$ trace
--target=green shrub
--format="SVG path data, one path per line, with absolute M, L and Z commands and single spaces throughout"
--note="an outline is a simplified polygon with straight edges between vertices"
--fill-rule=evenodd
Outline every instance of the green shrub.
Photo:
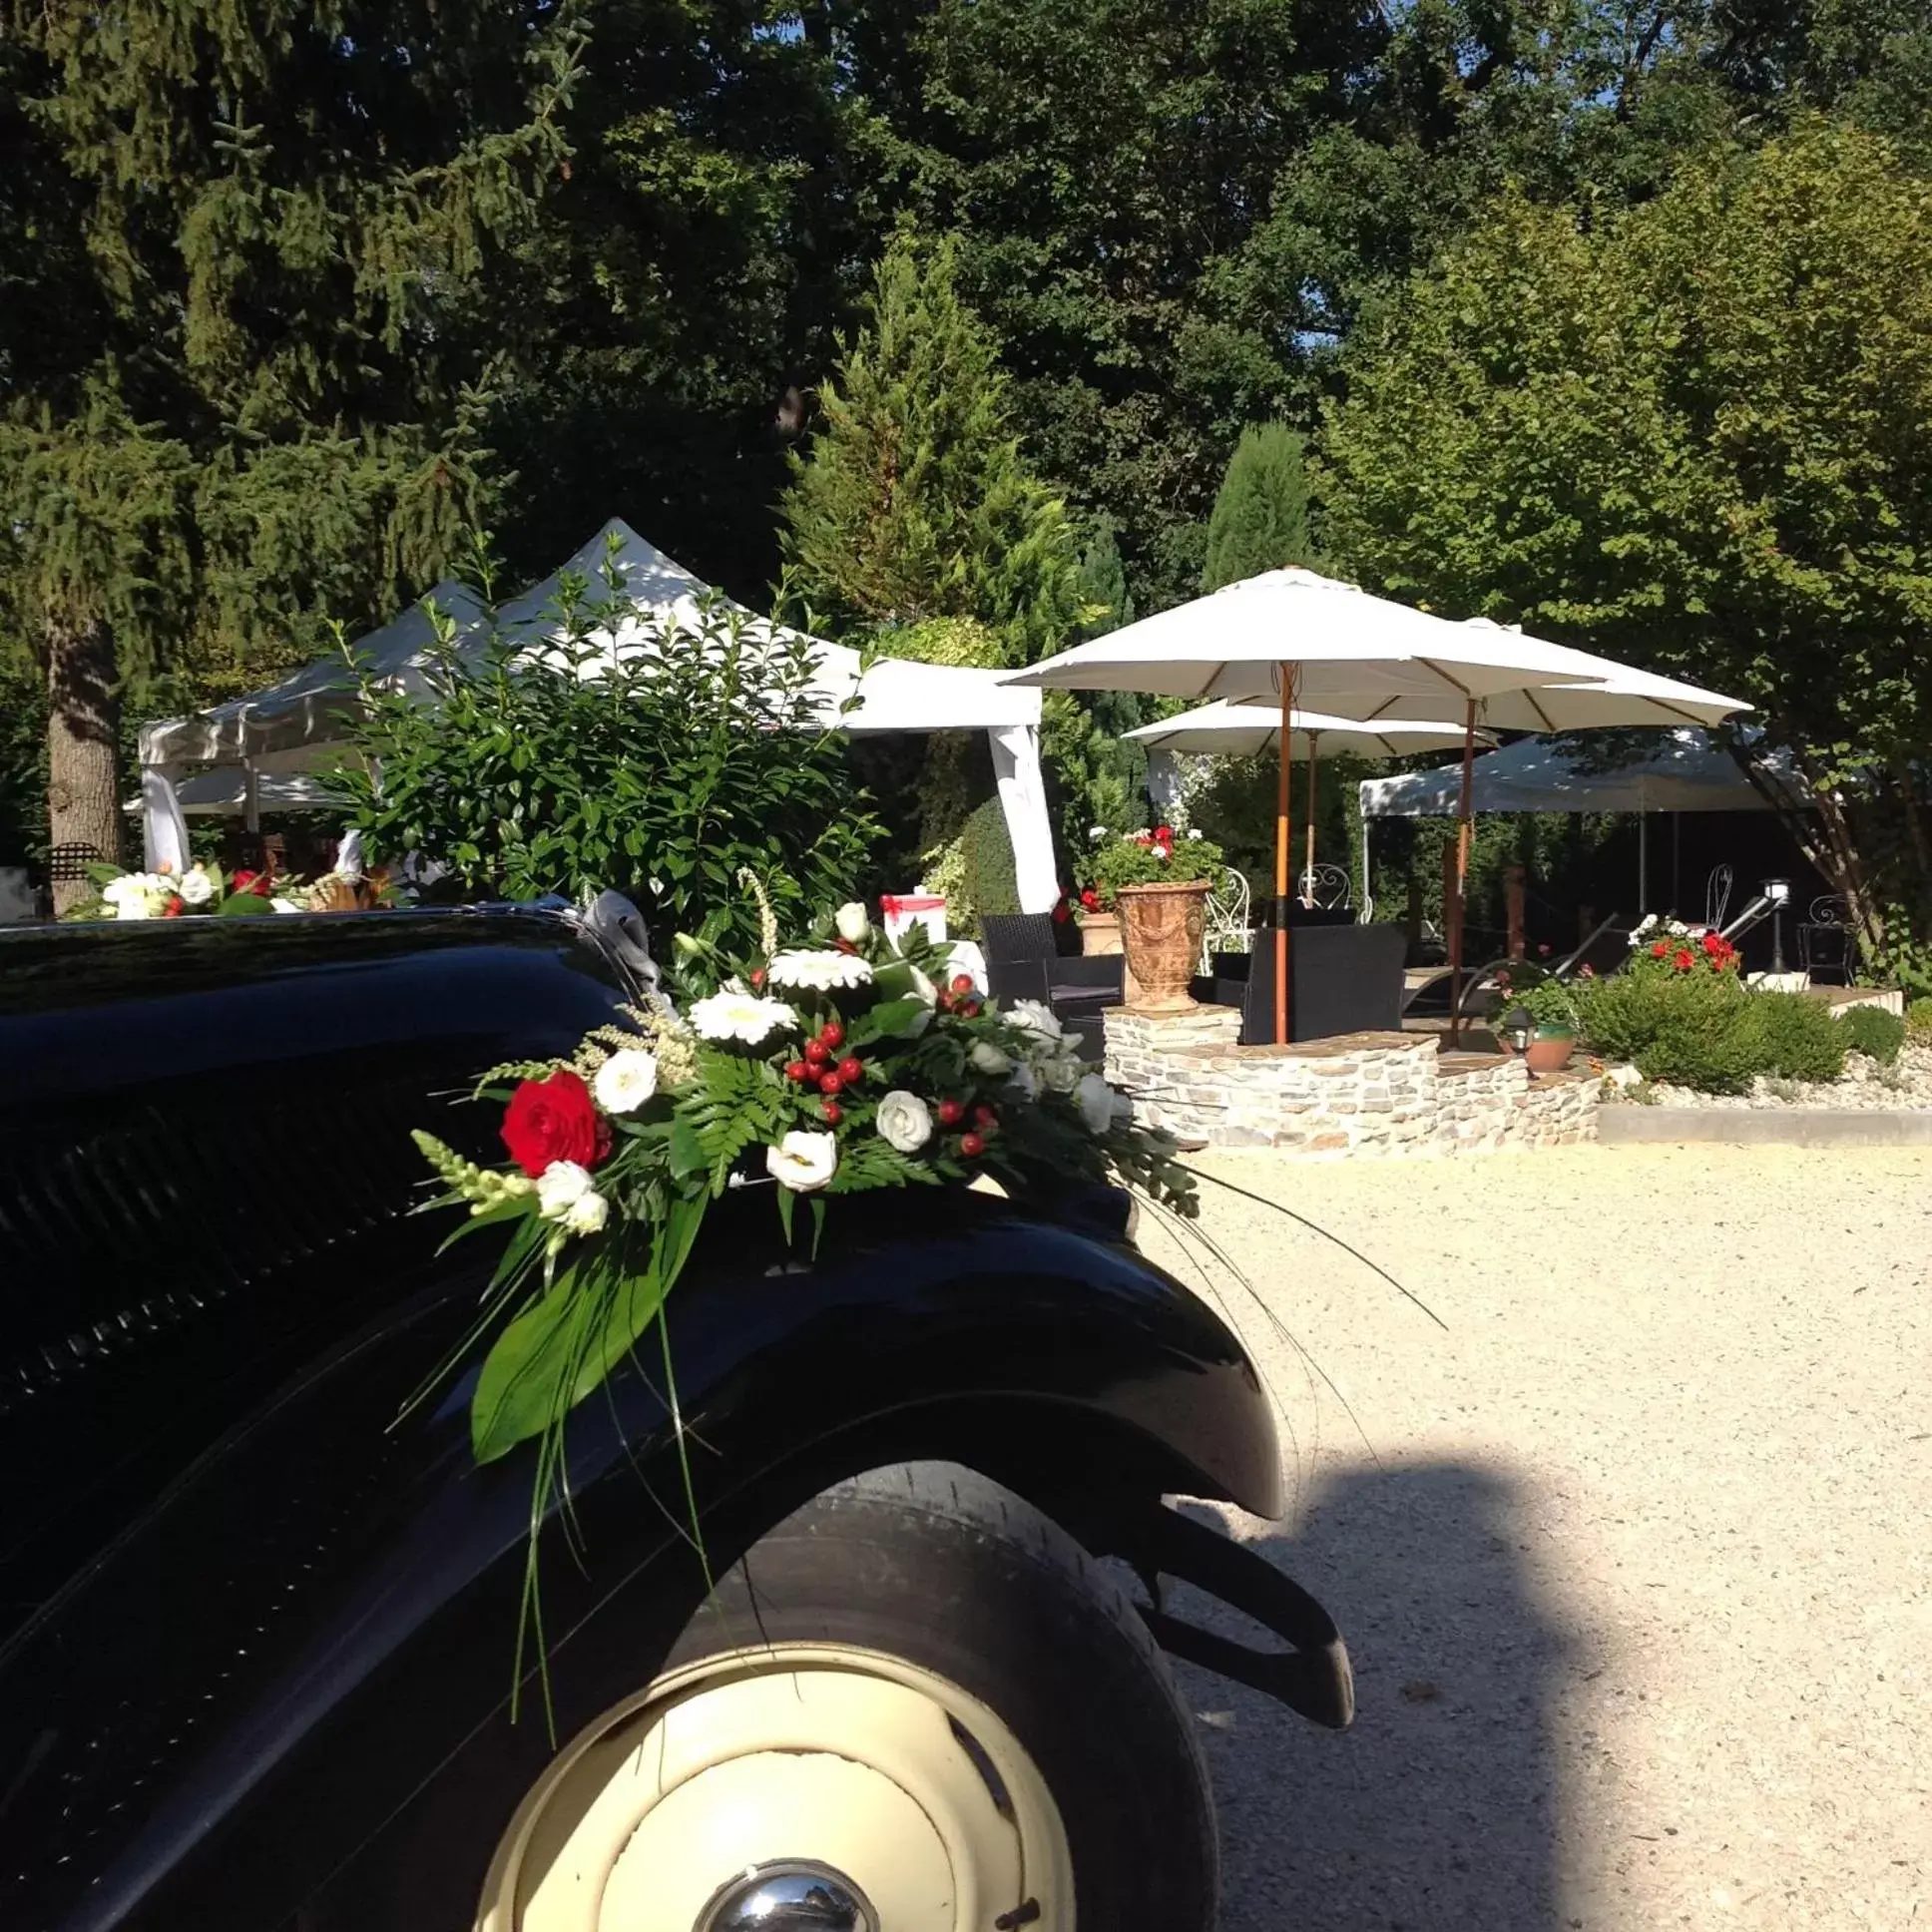
M 1932 996 L 1913 1000 L 1906 1010 L 1905 1023 L 1907 1037 L 1912 1044 L 1922 1046 L 1932 1046 Z
M 1669 977 L 1622 973 L 1608 978 L 1574 984 L 1572 990 L 1587 1045 L 1607 1061 L 1634 1063 L 1647 1081 L 1663 1081 L 1713 1094 L 1743 1093 L 1760 1067 L 1758 1046 L 1744 1026 L 1744 1011 L 1751 998 L 1730 975 Z
M 1746 997 L 1744 1035 L 1756 1061 L 1755 1071 L 1794 1080 L 1819 1082 L 1837 1079 L 1842 1073 L 1851 1037 L 1825 1004 L 1800 993 L 1752 993 Z
M 1893 1065 L 1907 1038 L 1906 1022 L 1883 1009 L 1872 1006 L 1854 1006 L 1845 1011 L 1839 1023 L 1847 1034 L 1850 1047 L 1867 1055 L 1882 1066 Z
M 985 800 L 968 815 L 960 835 L 962 891 L 974 917 L 1008 915 L 1019 912 L 1015 859 L 1002 805 L 997 797 Z

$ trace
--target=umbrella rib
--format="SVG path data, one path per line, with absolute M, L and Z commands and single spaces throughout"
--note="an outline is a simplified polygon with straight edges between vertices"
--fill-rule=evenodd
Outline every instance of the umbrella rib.
M 1450 686 L 1467 701 L 1473 697 L 1471 691 L 1436 662 L 1426 657 L 1418 657 L 1417 661 Z
M 1540 720 L 1546 732 L 1554 732 L 1556 728 L 1547 712 L 1541 705 L 1533 691 L 1526 687 L 1522 695 Z

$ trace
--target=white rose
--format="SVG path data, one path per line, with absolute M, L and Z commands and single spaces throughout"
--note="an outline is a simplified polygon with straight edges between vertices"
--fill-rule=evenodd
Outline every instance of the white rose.
M 1075 1093 L 1085 1123 L 1092 1135 L 1101 1136 L 1108 1132 L 1113 1122 L 1115 1097 L 1113 1089 L 1101 1075 L 1090 1073 L 1079 1080 Z
M 925 1102 L 915 1094 L 904 1090 L 892 1090 L 879 1101 L 876 1118 L 877 1130 L 892 1148 L 902 1154 L 913 1154 L 930 1140 L 933 1132 L 933 1117 Z
M 836 1140 L 832 1133 L 796 1130 L 786 1134 L 778 1145 L 766 1147 L 766 1171 L 784 1187 L 794 1192 L 810 1192 L 822 1188 L 831 1179 L 837 1164 Z
M 1020 999 L 1002 1007 L 1002 1015 L 1011 1025 L 1043 1042 L 1057 1042 L 1062 1038 L 1063 1026 L 1048 1004 L 1030 999 Z
M 572 1234 L 588 1236 L 602 1231 L 609 1217 L 610 1205 L 607 1198 L 593 1189 L 580 1196 L 562 1215 L 562 1225 Z
M 657 1059 L 650 1052 L 638 1049 L 624 1049 L 615 1053 L 598 1068 L 592 1083 L 594 1098 L 605 1113 L 615 1116 L 634 1112 L 656 1094 L 658 1082 Z
M 289 914 L 300 913 L 304 908 L 292 900 L 280 896 L 270 899 L 271 910 L 278 914 Z
M 834 950 L 797 950 L 777 953 L 769 962 L 768 977 L 774 985 L 821 991 L 862 986 L 870 983 L 873 976 L 870 965 L 854 955 Z
M 840 937 L 853 944 L 861 943 L 870 931 L 870 922 L 864 904 L 854 901 L 840 905 L 834 916 L 835 928 Z
M 1009 1088 L 1023 1100 L 1030 1103 L 1037 1099 L 1039 1090 L 1039 1078 L 1033 1065 L 1027 1062 L 1022 1062 L 1016 1066 L 1009 1080 Z
M 213 883 L 206 871 L 199 864 L 182 876 L 178 889 L 186 906 L 200 906 L 208 903 L 213 895 Z
M 537 1184 L 538 1210 L 546 1218 L 562 1221 L 583 1198 L 594 1191 L 592 1176 L 586 1168 L 574 1162 L 561 1161 L 548 1164 Z
M 972 1047 L 969 1057 L 970 1064 L 976 1071 L 989 1075 L 1002 1075 L 1011 1073 L 1013 1062 L 1004 1052 L 983 1040 Z
M 1061 1094 L 1073 1093 L 1083 1075 L 1083 1064 L 1074 1054 L 1066 1053 L 1040 1062 L 1041 1079 L 1049 1091 Z
M 145 920 L 155 917 L 154 905 L 145 892 L 134 892 L 121 897 L 116 907 L 116 918 L 123 920 Z
M 691 1025 L 704 1038 L 722 1041 L 735 1040 L 755 1047 L 777 1028 L 796 1025 L 796 1016 L 791 1007 L 783 1002 L 759 998 L 746 992 L 727 989 L 694 1003 L 689 1016 Z

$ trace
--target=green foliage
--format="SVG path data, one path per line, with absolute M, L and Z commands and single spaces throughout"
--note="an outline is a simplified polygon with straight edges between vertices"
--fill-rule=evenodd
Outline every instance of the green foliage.
M 1848 1045 L 1884 1066 L 1893 1066 L 1906 1041 L 1907 1030 L 1905 1021 L 1881 1008 L 1872 1006 L 1855 1006 L 1844 1011 L 1839 1022 L 1848 1038 Z
M 1833 1081 L 1843 1073 L 1847 1048 L 1852 1038 L 1827 1006 L 1800 993 L 1763 992 L 1746 996 L 1742 1034 L 1754 1058 L 1756 1071 L 1778 1078 L 1815 1082 Z
M 784 548 L 799 593 L 814 608 L 848 620 L 904 625 L 945 617 L 977 619 L 998 636 L 1007 663 L 1022 663 L 1059 648 L 1080 620 L 1079 575 L 1072 528 L 1061 502 L 1033 477 L 1020 457 L 995 342 L 958 297 L 953 242 L 929 246 L 902 233 L 881 256 L 866 321 L 819 398 L 826 423 L 793 464 L 793 481 L 783 500 Z
M 1906 1008 L 1905 1023 L 1908 1039 L 1912 1044 L 1922 1047 L 1932 1046 L 1932 997 L 1914 999 Z
M 1137 610 L 1127 582 L 1113 518 L 1103 514 L 1096 520 L 1095 533 L 1081 551 L 1079 571 L 1080 601 L 1087 614 L 1079 630 L 1082 642 L 1133 624 Z
M 1882 140 L 1804 118 L 1762 148 L 1711 147 L 1685 163 L 1664 195 L 1627 213 L 1590 214 L 1509 196 L 1350 350 L 1348 400 L 1327 419 L 1324 541 L 1364 580 L 1447 611 L 1503 617 L 1737 694 L 1760 707 L 1768 742 L 1790 748 L 1818 807 L 1789 821 L 1816 864 L 1851 901 L 1870 952 L 1885 938 L 1884 900 L 1902 901 L 1922 931 L 1932 916 L 1932 859 L 1909 767 L 1932 731 L 1922 639 L 1932 616 L 1932 584 L 1918 562 L 1932 544 L 1932 186 Z
M 1019 912 L 1015 860 L 1003 810 L 997 797 L 985 799 L 968 816 L 959 835 L 960 891 L 975 920 L 985 915 L 1009 915 Z
M 1825 1004 L 1798 993 L 1750 992 L 1733 973 L 1624 971 L 1605 979 L 1569 983 L 1589 1047 L 1607 1061 L 1634 1063 L 1645 1078 L 1717 1094 L 1746 1093 L 1757 1076 L 1824 1083 L 1839 1077 L 1852 1036 Z
M 1714 1094 L 1745 1093 L 1757 1073 L 1765 1070 L 1763 1037 L 1753 1037 L 1744 1019 L 1748 1005 L 1759 996 L 1746 993 L 1733 976 L 1695 975 L 1669 977 L 1621 972 L 1611 977 L 1573 986 L 1573 991 L 1588 1047 L 1611 1063 L 1634 1063 L 1647 1081 L 1668 1082 Z
M 1208 882 L 1217 881 L 1224 862 L 1220 848 L 1196 832 L 1185 832 L 1170 844 L 1154 836 L 1125 835 L 1108 838 L 1091 846 L 1080 867 L 1080 883 L 1098 893 L 1105 909 L 1113 909 L 1120 889 L 1127 885 Z
M 783 913 L 856 896 L 879 827 L 845 765 L 842 733 L 823 724 L 813 694 L 811 645 L 798 637 L 767 641 L 732 609 L 711 606 L 696 629 L 655 637 L 647 612 L 620 596 L 589 603 L 585 584 L 565 584 L 563 636 L 540 663 L 517 659 L 515 643 L 491 636 L 456 649 L 447 619 L 428 702 L 363 684 L 363 718 L 350 735 L 363 767 L 336 772 L 333 785 L 380 859 L 421 851 L 448 866 L 464 896 L 579 895 L 613 885 L 633 895 L 656 928 L 754 940 L 757 915 L 737 883 L 741 867 L 760 877 Z M 647 643 L 614 650 L 612 640 L 625 626 L 643 627 Z
M 1310 490 L 1304 463 L 1305 439 L 1279 422 L 1244 428 L 1214 501 L 1208 529 L 1206 562 L 1200 587 L 1205 593 L 1286 565 L 1313 565 L 1315 558 L 1309 522 Z

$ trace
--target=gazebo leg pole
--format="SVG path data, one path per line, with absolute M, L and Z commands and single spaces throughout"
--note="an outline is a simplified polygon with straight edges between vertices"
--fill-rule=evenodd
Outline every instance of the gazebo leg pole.
M 1449 1040 L 1452 1048 L 1460 1045 L 1463 988 L 1462 975 L 1464 952 L 1464 911 L 1471 838 L 1475 714 L 1475 700 L 1468 699 L 1465 706 L 1465 736 L 1459 805 L 1455 877 L 1449 939 L 1451 990 Z
M 1302 898 L 1304 903 L 1312 904 L 1315 845 L 1316 788 L 1318 763 L 1318 733 L 1310 733 L 1308 739 L 1306 803 L 1304 834 L 1305 842 L 1305 857 Z
M 1287 1045 L 1289 1034 L 1288 942 L 1287 935 L 1291 841 L 1290 802 L 1291 726 L 1295 686 L 1295 667 L 1284 663 L 1280 668 L 1280 720 L 1277 765 L 1277 812 L 1273 920 L 1273 1031 L 1275 1045 Z

